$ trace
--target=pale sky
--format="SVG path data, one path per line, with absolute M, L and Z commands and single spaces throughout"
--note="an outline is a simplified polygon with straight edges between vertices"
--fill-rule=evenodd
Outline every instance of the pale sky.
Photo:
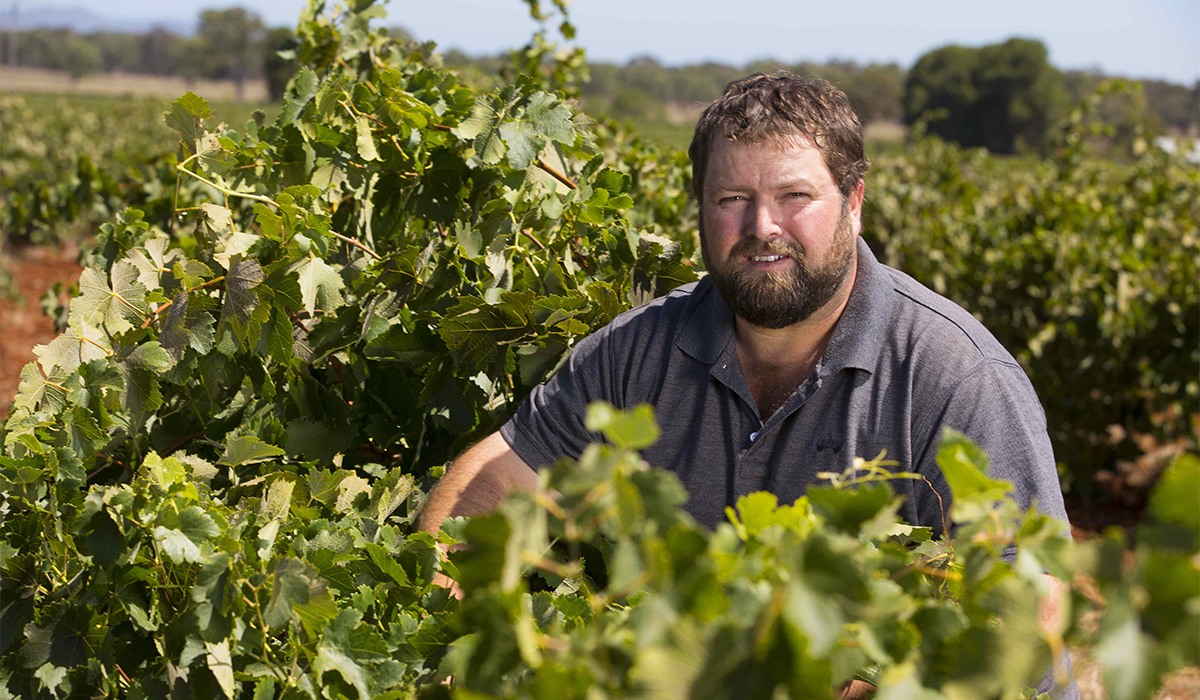
M 1200 78 L 1200 0 L 1008 0 L 1004 2 L 860 0 L 819 4 L 776 0 L 692 0 L 686 3 L 649 0 L 574 0 L 570 6 L 579 44 L 593 61 L 623 62 L 633 56 L 650 54 L 671 65 L 711 60 L 737 65 L 765 56 L 787 62 L 841 58 L 861 62 L 897 62 L 908 68 L 925 51 L 950 43 L 977 46 L 1017 36 L 1041 39 L 1049 47 L 1051 63 L 1063 69 L 1097 68 L 1107 73 L 1142 78 L 1160 78 L 1190 85 Z M 456 47 L 472 54 L 493 54 L 525 43 L 535 27 L 520 0 L 391 0 L 386 23 L 402 25 L 420 39 L 436 41 L 442 48 Z M 82 7 L 98 15 L 111 18 L 193 20 L 201 9 L 241 5 L 259 13 L 271 25 L 294 25 L 305 0 L 170 0 L 0 0 L 5 11 L 18 1 L 22 11 L 40 7 Z

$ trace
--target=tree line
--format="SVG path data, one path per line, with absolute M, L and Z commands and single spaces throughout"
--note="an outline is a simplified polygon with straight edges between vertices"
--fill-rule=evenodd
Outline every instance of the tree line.
M 790 63 L 766 58 L 740 66 L 711 62 L 672 67 L 647 54 L 622 63 L 591 63 L 580 96 L 586 110 L 641 124 L 656 123 L 690 127 L 701 108 L 721 94 L 725 84 L 750 72 L 783 70 L 821 76 L 844 89 L 863 122 L 902 122 L 967 147 L 984 147 L 999 154 L 1044 149 L 1050 128 L 1109 77 L 1094 71 L 1061 71 L 1049 63 L 1046 46 L 1037 40 L 1014 38 L 1002 43 L 980 47 L 950 45 L 928 51 L 908 70 L 897 64 L 861 64 L 848 60 Z M 279 101 L 297 66 L 289 53 L 297 42 L 290 28 L 267 28 L 260 16 L 241 8 L 201 11 L 196 36 L 179 36 L 159 27 L 145 34 L 102 32 L 80 35 L 65 29 L 0 33 L 0 54 L 6 63 L 69 71 L 73 77 L 112 71 L 235 81 L 240 98 L 245 79 L 264 78 L 272 101 Z M 1200 137 L 1200 79 L 1190 87 L 1159 80 L 1141 81 L 1142 90 L 1114 93 L 1101 108 L 1105 122 L 1115 126 L 1111 139 L 1126 144 L 1136 135 L 1169 134 Z M 442 60 L 480 90 L 496 86 L 511 63 L 508 55 L 472 56 L 452 48 L 442 53 Z M 388 31 L 399 39 L 412 41 L 412 36 L 400 27 Z
M 177 76 L 190 80 L 205 79 L 227 79 L 235 82 L 240 100 L 245 80 L 265 78 L 272 101 L 281 100 L 287 83 L 295 71 L 292 60 L 279 57 L 279 52 L 288 50 L 294 43 L 294 33 L 286 27 L 268 28 L 258 14 L 236 7 L 223 10 L 207 9 L 200 13 L 197 32 L 194 36 L 181 36 L 158 26 L 147 33 L 98 32 L 78 34 L 69 29 L 40 29 L 0 32 L 0 52 L 5 64 L 65 71 L 77 79 L 90 74 L 108 72 Z

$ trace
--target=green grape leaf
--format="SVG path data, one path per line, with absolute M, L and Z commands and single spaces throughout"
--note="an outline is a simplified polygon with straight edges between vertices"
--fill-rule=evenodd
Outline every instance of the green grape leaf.
M 73 372 L 83 364 L 113 356 L 111 343 L 103 332 L 99 329 L 77 321 L 48 345 L 42 345 L 34 347 L 34 353 L 38 358 L 39 365 L 47 376 L 54 376 L 55 368 L 60 368 L 62 372 L 68 373 Z M 77 298 L 70 303 L 74 306 L 77 302 Z
M 936 460 L 946 479 L 955 501 L 975 503 L 989 503 L 1000 499 L 1012 491 L 1012 485 L 1008 482 L 990 479 L 986 475 L 988 467 L 987 456 L 977 445 L 964 435 L 949 428 L 945 428 L 938 451 Z
M 370 127 L 370 123 L 365 115 L 358 115 L 355 122 L 356 130 L 356 145 L 359 156 L 363 161 L 372 161 L 379 160 L 379 156 Z
M 155 452 L 150 452 L 146 457 L 143 463 L 143 467 L 152 481 L 164 490 L 169 490 L 172 485 L 186 482 L 188 475 L 186 468 L 180 460 L 170 457 L 163 459 Z
M 660 435 L 660 430 L 655 420 L 653 407 L 648 404 L 640 404 L 630 411 L 620 411 L 605 403 L 597 402 L 589 405 L 585 419 L 585 426 L 589 431 L 601 433 L 616 446 L 625 449 L 643 449 L 657 442 Z
M 289 453 L 301 455 L 307 458 L 325 462 L 332 461 L 336 455 L 349 447 L 355 436 L 355 427 L 343 424 L 334 424 L 329 421 L 316 421 L 306 418 L 288 423 L 286 448 Z
M 344 282 L 336 270 L 310 252 L 306 257 L 302 258 L 288 268 L 288 272 L 296 273 L 305 311 L 311 316 L 316 309 L 332 310 L 342 304 L 341 290 L 344 286 Z
M 770 525 L 779 524 L 787 529 L 799 532 L 804 531 L 804 524 L 807 520 L 805 510 L 794 505 L 779 507 L 777 497 L 770 492 L 755 492 L 738 498 L 735 511 L 730 513 L 730 521 L 741 525 L 748 537 L 756 537 Z
M 83 406 L 77 406 L 63 414 L 63 424 L 71 447 L 75 454 L 85 458 L 94 454 L 101 445 L 105 438 L 105 433 L 101 430 L 93 413 L 87 408 Z
M 266 205 L 260 202 L 254 204 L 255 220 L 264 236 L 275 241 L 282 241 L 284 233 L 283 228 L 283 219 Z
M 227 150 L 228 140 L 212 133 L 206 133 L 197 139 L 198 159 L 202 170 L 218 174 L 226 173 L 236 162 L 235 156 Z
M 214 520 L 199 505 L 193 505 L 186 508 L 179 513 L 180 530 L 192 541 L 198 543 L 204 542 L 217 537 L 221 534 L 221 530 Z
M 235 467 L 247 464 L 264 461 L 286 454 L 284 450 L 269 444 L 252 435 L 244 435 L 227 437 L 226 448 L 217 463 Z
M 438 328 L 438 333 L 451 351 L 457 355 L 465 367 L 480 370 L 489 365 L 498 351 L 503 351 L 503 347 L 526 336 L 531 330 L 534 296 L 532 292 L 502 292 L 498 303 L 490 304 L 477 297 L 463 299 L 456 305 L 448 309 Z
M 305 106 L 316 96 L 320 81 L 316 73 L 309 66 L 302 66 L 291 82 L 276 123 L 281 126 L 296 121 Z
M 166 124 L 180 134 L 190 153 L 194 154 L 198 152 L 197 142 L 206 132 L 203 122 L 212 117 L 212 112 L 207 102 L 202 98 L 189 91 L 181 97 L 171 103 L 171 110 L 164 114 Z
M 220 235 L 216 246 L 219 252 L 213 255 L 213 259 L 232 272 L 231 266 L 238 257 L 244 255 L 264 237 L 259 235 L 235 230 L 231 230 L 226 233 Z
M 67 670 L 87 663 L 88 659 L 97 657 L 107 631 L 103 615 L 93 615 L 93 611 L 85 606 L 59 606 L 52 617 L 43 620 L 42 624 L 29 623 L 25 628 L 25 641 L 20 651 L 21 665 L 27 669 L 36 669 L 48 663 Z
M 102 328 L 111 336 L 133 329 L 135 322 L 139 324 L 147 317 L 148 309 L 145 299 L 147 290 L 138 280 L 139 270 L 127 261 L 120 261 L 113 266 L 111 276 L 111 287 L 102 272 L 93 268 L 85 268 L 79 280 L 80 296 L 73 300 L 70 308 L 72 321 L 76 320 L 86 326 Z
M 183 287 L 190 288 L 198 286 L 205 280 L 212 276 L 212 271 L 207 265 L 195 260 L 188 258 L 176 262 L 173 266 L 172 272 Z
M 188 292 L 180 291 L 176 295 L 165 319 L 159 342 L 174 364 L 182 359 L 187 348 L 191 347 L 197 354 L 203 355 L 212 350 L 215 342 L 215 323 L 211 314 L 204 312 L 190 312 Z
M 87 527 L 88 531 L 84 539 L 85 549 L 96 562 L 103 566 L 111 567 L 127 549 L 127 543 L 118 526 L 107 512 L 102 511 L 91 518 Z M 144 627 L 151 625 L 146 619 Z
M 1176 524 L 1188 528 L 1195 533 L 1200 533 L 1200 459 L 1194 454 L 1186 453 L 1176 457 L 1163 473 L 1150 497 L 1149 510 L 1160 522 Z
M 834 646 L 843 632 L 844 617 L 834 597 L 805 585 L 802 580 L 792 580 L 788 586 L 787 599 L 783 609 L 783 619 L 798 629 L 808 641 L 808 652 L 818 658 L 824 658 Z
M 472 544 L 469 549 L 454 552 L 449 556 L 457 569 L 456 580 L 469 596 L 474 589 L 485 588 L 491 584 L 500 582 L 505 565 L 512 531 L 508 520 L 500 514 L 473 518 L 466 525 L 462 536 Z
M 117 367 L 124 379 L 125 389 L 123 396 L 123 404 L 131 413 L 131 425 L 140 428 L 148 414 L 161 406 L 162 400 L 158 375 L 173 364 L 171 357 L 157 341 L 150 341 L 135 347 L 126 354 L 117 358 Z
M 292 498 L 295 488 L 295 481 L 289 478 L 280 477 L 273 480 L 268 488 L 265 497 L 260 501 L 259 510 L 259 517 L 266 520 L 281 518 L 286 519 L 290 512 Z
M 363 546 L 370 559 L 380 570 L 384 575 L 400 585 L 405 586 L 413 585 L 403 567 L 396 561 L 393 553 L 376 544 L 369 543 Z
M 172 561 L 178 564 L 187 562 L 198 563 L 202 561 L 201 551 L 198 545 L 180 530 L 161 526 L 156 526 L 152 532 L 153 537 L 159 544 L 164 554 Z
M 857 535 L 864 524 L 874 518 L 891 504 L 893 499 L 892 491 L 885 483 L 864 484 L 856 489 L 839 489 L 831 487 L 810 487 L 806 492 L 813 511 L 824 518 L 829 525 L 848 534 Z
M 339 492 L 338 488 L 343 479 L 349 474 L 345 471 L 333 472 L 321 469 L 312 469 L 307 473 L 307 478 L 309 494 L 312 499 L 328 507 L 332 508 L 336 502 Z
M 462 139 L 471 141 L 475 152 L 469 162 L 473 167 L 498 164 L 505 154 L 505 146 L 500 134 L 500 124 L 504 117 L 515 102 L 514 97 L 506 104 L 501 97 L 490 95 L 478 95 L 475 99 L 475 104 L 469 117 L 452 130 L 455 135 Z
M 1147 648 L 1148 641 L 1141 629 L 1137 616 L 1126 610 L 1123 615 L 1117 615 L 1119 621 L 1102 629 L 1093 648 L 1095 656 L 1103 666 L 1108 696 L 1114 700 L 1131 700 L 1150 696 L 1161 676 L 1155 666 Z
M 162 289 L 163 285 L 163 275 L 172 274 L 173 266 L 181 259 L 181 252 L 177 249 L 168 250 L 170 240 L 164 236 L 160 236 L 146 240 L 142 247 L 133 249 L 125 259 L 138 269 L 137 281 L 148 290 Z
M 610 579 L 609 584 L 613 590 L 624 591 L 635 585 L 644 571 L 644 566 L 641 554 L 636 543 L 628 537 L 622 537 L 617 542 L 608 562 Z
M 14 404 L 18 408 L 22 408 L 32 413 L 39 409 L 56 415 L 67 407 L 68 390 L 64 385 L 68 372 L 56 364 L 52 366 L 48 375 L 43 374 L 37 362 L 29 362 L 21 371 L 20 382 Z
M 232 212 L 229 208 L 208 202 L 199 205 L 203 215 L 201 229 L 210 237 L 218 237 L 233 230 Z
M 498 131 L 508 147 L 508 159 L 510 167 L 520 170 L 528 168 L 538 157 L 549 141 L 570 144 L 574 141 L 575 133 L 571 109 L 551 94 L 539 92 L 531 96 L 528 102 L 516 118 L 503 124 Z
M 220 321 L 222 328 L 231 319 L 243 324 L 248 322 L 258 303 L 260 297 L 253 291 L 263 280 L 263 272 L 258 262 L 252 259 L 245 260 L 239 258 L 232 261 L 226 276 L 226 291 Z
M 270 599 L 264 612 L 264 620 L 270 628 L 277 629 L 285 626 L 290 622 L 293 609 L 306 604 L 325 593 L 325 584 L 320 580 L 317 570 L 302 561 L 289 558 L 282 558 L 277 563 L 272 573 L 272 583 Z
M 217 643 L 206 642 L 205 647 L 208 653 L 207 658 L 207 665 L 216 679 L 221 690 L 227 698 L 234 698 L 236 689 L 233 662 L 228 638 Z

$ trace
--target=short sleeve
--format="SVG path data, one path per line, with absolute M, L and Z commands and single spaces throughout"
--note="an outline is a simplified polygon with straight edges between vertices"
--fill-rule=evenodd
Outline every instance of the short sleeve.
M 967 435 L 987 453 L 989 460 L 989 476 L 1010 482 L 1014 485 L 1014 498 L 1023 509 L 1036 500 L 1038 511 L 1066 522 L 1067 518 L 1051 443 L 1048 436 L 1045 415 L 1031 383 L 1018 364 L 1003 360 L 990 359 L 982 362 L 954 384 L 941 404 L 941 410 L 928 417 L 924 425 L 914 431 L 914 437 L 922 436 L 925 445 L 919 450 L 914 449 L 918 471 L 930 478 L 946 498 L 949 491 L 935 461 L 943 427 L 952 428 Z M 942 506 L 931 492 L 917 503 L 917 511 L 922 523 L 940 521 Z
M 600 436 L 585 429 L 584 421 L 588 404 L 597 400 L 621 405 L 620 397 L 614 395 L 617 390 L 612 381 L 605 377 L 604 368 L 613 367 L 617 358 L 612 357 L 611 328 L 606 327 L 583 339 L 572 351 L 567 361 L 551 379 L 535 388 L 520 404 L 516 412 L 500 429 L 501 434 L 518 456 L 534 469 L 551 464 L 561 457 L 578 458 L 587 445 L 601 440 Z

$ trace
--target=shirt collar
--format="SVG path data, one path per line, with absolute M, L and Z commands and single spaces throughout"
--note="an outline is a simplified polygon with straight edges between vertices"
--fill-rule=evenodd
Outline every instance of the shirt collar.
M 886 331 L 891 319 L 894 289 L 886 267 L 879 262 L 861 236 L 857 241 L 857 257 L 856 280 L 845 308 L 835 328 L 829 344 L 818 366 L 818 373 L 825 377 L 845 368 L 856 368 L 871 372 L 876 367 Z
M 878 262 L 861 236 L 857 241 L 857 258 L 856 279 L 848 301 L 818 368 L 819 375 L 830 375 L 849 367 L 871 371 L 875 368 L 885 332 L 891 316 L 893 290 L 885 266 Z M 712 365 L 722 356 L 734 339 L 734 315 L 706 276 L 698 284 L 693 293 L 698 297 L 694 312 L 676 338 L 675 345 L 698 361 Z
M 675 343 L 680 349 L 697 360 L 707 364 L 714 364 L 733 341 L 735 336 L 735 321 L 733 312 L 716 291 L 711 279 L 707 275 L 698 282 L 693 294 L 698 298 L 694 312 L 677 336 Z

